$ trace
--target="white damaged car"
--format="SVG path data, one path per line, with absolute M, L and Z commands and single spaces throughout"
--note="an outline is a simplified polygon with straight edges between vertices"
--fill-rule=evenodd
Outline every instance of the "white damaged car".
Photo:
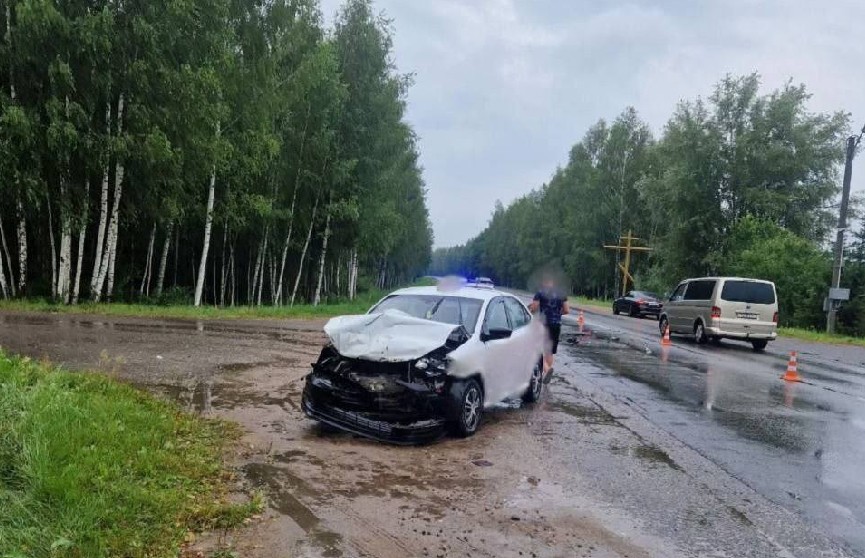
M 538 400 L 543 389 L 541 357 L 545 335 L 542 325 L 515 296 L 487 288 L 459 287 L 451 290 L 438 287 L 415 287 L 396 291 L 383 299 L 366 314 L 333 318 L 324 327 L 329 340 L 307 378 L 301 405 L 309 417 L 331 426 L 383 441 L 406 444 L 424 443 L 435 439 L 448 430 L 459 436 L 470 436 L 478 430 L 484 409 L 510 398 L 520 397 L 528 403 Z

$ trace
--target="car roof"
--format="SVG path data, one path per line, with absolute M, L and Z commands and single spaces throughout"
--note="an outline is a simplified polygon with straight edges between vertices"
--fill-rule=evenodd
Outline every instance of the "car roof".
M 729 276 L 711 276 L 709 277 L 699 277 L 684 279 L 679 283 L 700 280 L 735 280 L 757 282 L 771 284 L 775 284 L 771 281 L 760 279 L 743 277 Z
M 486 301 L 499 296 L 514 296 L 507 293 L 489 288 L 479 288 L 469 285 L 451 289 L 442 290 L 435 286 L 412 287 L 396 290 L 387 296 L 398 295 L 426 295 L 451 296 L 468 298 Z

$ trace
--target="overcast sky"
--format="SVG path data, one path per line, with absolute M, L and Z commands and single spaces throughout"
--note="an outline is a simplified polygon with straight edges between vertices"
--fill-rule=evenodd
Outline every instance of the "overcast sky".
M 630 104 L 658 135 L 679 100 L 710 95 L 713 85 L 726 74 L 761 73 L 765 92 L 781 86 L 788 78 L 805 83 L 812 94 L 811 111 L 850 111 L 856 129 L 865 124 L 865 0 L 672 0 L 668 1 L 564 0 L 376 0 L 375 7 L 394 20 L 395 57 L 399 70 L 417 75 L 410 93 L 407 117 L 420 137 L 421 157 L 437 247 L 462 243 L 484 229 L 497 198 L 506 204 L 546 182 L 558 166 L 566 162 L 568 151 L 599 118 L 611 120 Z M 861 154 L 854 169 L 854 190 L 865 191 L 865 153 Z M 331 22 L 341 0 L 322 0 L 326 21 Z

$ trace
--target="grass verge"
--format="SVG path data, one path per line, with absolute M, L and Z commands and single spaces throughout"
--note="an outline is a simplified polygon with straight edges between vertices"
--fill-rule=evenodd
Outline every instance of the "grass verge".
M 161 318 L 206 319 L 255 319 L 322 318 L 340 315 L 364 313 L 381 298 L 382 294 L 377 292 L 364 294 L 353 301 L 316 305 L 275 306 L 246 306 L 224 307 L 181 305 L 135 304 L 123 303 L 82 303 L 74 306 L 58 304 L 44 299 L 16 300 L 0 301 L 0 311 L 39 312 Z
M 607 312 L 607 313 L 611 313 L 611 301 L 596 299 L 592 299 L 581 296 L 570 296 L 568 299 L 572 307 L 586 307 Z
M 239 434 L 229 423 L 207 420 L 180 412 L 174 405 L 100 375 L 71 373 L 0 352 L 0 556 L 7 558 L 73 558 L 177 556 L 188 532 L 235 526 L 261 507 L 258 498 L 240 506 L 227 503 L 227 484 L 232 477 L 223 467 L 223 447 Z
M 813 330 L 798 328 L 781 327 L 778 331 L 780 336 L 813 342 L 841 345 L 851 345 L 865 347 L 865 338 L 854 337 L 840 334 L 830 334 Z

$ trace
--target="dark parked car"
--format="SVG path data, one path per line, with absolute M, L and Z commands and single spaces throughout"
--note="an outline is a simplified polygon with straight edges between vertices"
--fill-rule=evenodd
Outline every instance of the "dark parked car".
M 657 319 L 660 314 L 663 306 L 658 295 L 650 292 L 640 291 L 630 291 L 623 297 L 615 299 L 613 303 L 613 312 L 616 316 L 621 313 L 626 313 L 633 317 L 653 316 Z

